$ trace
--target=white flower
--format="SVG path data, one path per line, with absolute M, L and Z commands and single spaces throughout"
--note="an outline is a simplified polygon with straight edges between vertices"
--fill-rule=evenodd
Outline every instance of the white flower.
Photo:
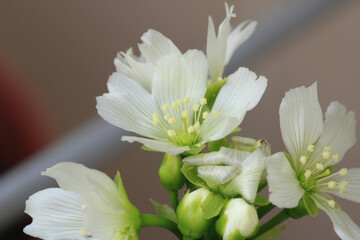
M 219 140 L 231 133 L 242 121 L 246 112 L 255 107 L 263 95 L 268 81 L 262 76 L 257 79 L 256 74 L 245 68 L 240 68 L 228 77 L 225 84 L 221 89 L 211 109 L 209 109 L 205 96 L 209 74 L 214 77 L 213 71 L 219 72 L 218 77 L 222 74 L 224 64 L 217 62 L 228 60 L 234 51 L 248 36 L 253 31 L 254 23 L 249 24 L 244 28 L 245 22 L 231 32 L 230 19 L 233 15 L 233 7 L 227 8 L 227 17 L 221 25 L 217 39 L 214 32 L 212 20 L 209 24 L 208 47 L 208 61 L 202 52 L 195 50 L 189 50 L 183 55 L 179 50 L 170 40 L 160 33 L 151 29 L 142 36 L 143 43 L 139 44 L 140 57 L 135 57 L 130 48 L 126 53 L 121 52 L 115 60 L 117 72 L 111 75 L 108 82 L 108 88 L 109 92 L 97 98 L 97 109 L 100 116 L 110 123 L 125 130 L 133 132 L 145 137 L 123 137 L 122 140 L 132 142 L 137 141 L 151 149 L 175 155 L 189 150 L 198 151 L 205 142 Z
M 25 212 L 33 218 L 33 222 L 24 228 L 25 233 L 32 236 L 44 239 L 62 240 L 97 239 L 105 240 L 114 239 L 138 239 L 137 234 L 140 222 L 138 210 L 129 202 L 119 174 L 116 176 L 116 184 L 105 174 L 96 170 L 90 169 L 80 164 L 68 162 L 64 162 L 56 165 L 41 174 L 54 178 L 61 188 L 51 188 L 40 191 L 32 195 L 26 202 L 26 207 Z
M 213 191 L 218 192 L 228 197 L 236 197 L 240 195 L 250 202 L 254 202 L 257 192 L 258 187 L 263 171 L 265 167 L 262 161 L 263 158 L 270 155 L 270 145 L 264 141 L 260 147 L 252 153 L 223 147 L 218 152 L 214 152 L 196 155 L 188 157 L 183 160 L 185 164 L 182 170 L 187 178 L 195 184 L 200 181 L 191 179 L 187 173 L 187 171 L 191 171 L 191 168 L 187 169 L 187 164 L 189 165 L 196 166 L 197 176 L 201 178 L 206 183 L 206 187 Z
M 165 152 L 175 155 L 189 150 L 194 147 L 198 147 L 206 142 L 220 139 L 231 133 L 242 121 L 246 112 L 256 106 L 266 88 L 267 80 L 263 77 L 257 78 L 256 74 L 245 68 L 241 68 L 229 76 L 225 84 L 220 91 L 211 110 L 205 110 L 207 101 L 204 97 L 207 87 L 207 62 L 203 53 L 196 50 L 190 50 L 183 55 L 168 55 L 161 58 L 157 61 L 151 83 L 153 93 L 150 93 L 136 81 L 120 73 L 113 73 L 108 82 L 109 93 L 97 98 L 97 105 L 98 113 L 108 122 L 123 129 L 134 132 L 148 138 L 132 137 L 125 137 L 121 139 L 130 142 L 137 141 L 154 150 Z
M 209 18 L 208 30 L 207 43 L 207 56 L 209 67 L 209 71 L 212 81 L 216 81 L 220 77 L 222 77 L 223 72 L 226 65 L 230 60 L 232 56 L 238 47 L 249 38 L 254 31 L 257 24 L 256 22 L 247 20 L 239 24 L 236 28 L 232 29 L 230 22 L 232 17 L 236 17 L 236 13 L 233 13 L 234 8 L 233 4 L 229 9 L 228 3 L 225 3 L 226 11 L 227 16 L 220 25 L 218 31 L 218 35 L 216 36 L 214 24 L 210 15 Z
M 328 168 L 341 161 L 348 149 L 354 145 L 356 140 L 355 133 L 356 122 L 353 112 L 348 112 L 344 106 L 337 102 L 332 102 L 327 109 L 323 123 L 322 113 L 317 95 L 317 86 L 315 82 L 310 88 L 300 87 L 287 92 L 280 106 L 280 123 L 283 140 L 290 155 L 286 157 L 283 153 L 277 153 L 266 160 L 270 197 L 270 201 L 280 208 L 292 208 L 298 206 L 299 200 L 303 198 L 315 203 L 317 207 L 325 211 L 333 222 L 336 233 L 343 239 L 360 239 L 360 229 L 345 212 L 341 210 L 332 197 L 328 193 L 360 203 L 360 169 L 342 169 L 334 173 Z

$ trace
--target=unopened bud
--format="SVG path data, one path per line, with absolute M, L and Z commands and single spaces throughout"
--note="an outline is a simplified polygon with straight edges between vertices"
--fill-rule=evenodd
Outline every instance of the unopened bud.
M 189 238 L 196 239 L 202 237 L 210 224 L 210 220 L 205 218 L 202 210 L 201 205 L 210 193 L 210 191 L 204 188 L 200 188 L 190 193 L 186 193 L 180 202 L 176 212 L 177 213 L 178 225 L 179 229 L 184 236 Z
M 224 240 L 239 240 L 246 239 L 256 234 L 259 228 L 259 221 L 258 216 L 256 210 L 254 206 L 250 205 L 244 200 L 240 198 L 232 199 L 227 202 L 220 214 L 220 218 L 216 222 L 216 229 L 217 233 L 221 235 Z
M 164 188 L 171 191 L 176 191 L 183 187 L 183 186 L 185 182 L 185 178 L 183 174 L 182 174 L 180 170 L 182 166 L 182 163 L 180 158 L 176 156 L 166 153 L 164 156 L 163 160 L 158 172 L 160 180 Z

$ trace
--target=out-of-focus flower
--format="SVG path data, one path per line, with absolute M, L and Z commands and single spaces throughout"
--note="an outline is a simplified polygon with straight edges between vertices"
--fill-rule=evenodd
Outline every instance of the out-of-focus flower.
M 25 212 L 33 218 L 33 222 L 23 229 L 26 234 L 44 239 L 62 240 L 97 239 L 101 240 L 116 239 L 122 240 L 129 239 L 133 240 L 138 239 L 137 233 L 140 229 L 140 224 L 139 211 L 129 201 L 119 174 L 115 177 L 115 182 L 103 173 L 96 170 L 90 169 L 80 164 L 68 162 L 64 162 L 55 165 L 41 174 L 54 178 L 61 188 L 51 188 L 40 191 L 34 194 L 27 200 Z
M 360 239 L 360 229 L 340 207 L 328 193 L 360 203 L 360 169 L 348 169 L 344 168 L 334 173 L 331 167 L 343 159 L 344 154 L 356 143 L 355 128 L 356 123 L 354 113 L 348 112 L 344 106 L 338 102 L 332 102 L 329 106 L 325 115 L 325 121 L 323 122 L 321 107 L 318 101 L 316 82 L 308 88 L 300 87 L 287 92 L 280 106 L 280 123 L 283 140 L 290 154 L 277 153 L 267 159 L 266 163 L 270 195 L 270 201 L 277 206 L 283 208 L 293 208 L 301 205 L 311 215 L 315 216 L 320 208 L 324 210 L 332 220 L 336 233 L 343 239 Z

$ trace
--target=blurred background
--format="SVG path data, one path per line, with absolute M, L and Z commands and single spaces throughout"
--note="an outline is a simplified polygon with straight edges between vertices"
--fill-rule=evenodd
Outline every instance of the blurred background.
M 53 1 L 40 0 L 34 1 L 0 0 L 0 207 L 0 239 L 29 239 L 22 232 L 23 227 L 32 220 L 23 213 L 26 199 L 33 193 L 49 186 L 55 186 L 55 181 L 39 175 L 41 171 L 59 161 L 77 161 L 106 172 L 111 177 L 115 175 L 116 170 L 120 170 L 130 199 L 143 213 L 154 213 L 150 198 L 163 203 L 169 202 L 167 192 L 162 188 L 157 176 L 157 170 L 161 162 L 161 154 L 146 152 L 140 149 L 140 145 L 121 142 L 120 137 L 126 133 L 111 126 L 96 115 L 95 98 L 107 91 L 106 84 L 109 75 L 115 70 L 113 59 L 118 51 L 124 51 L 131 47 L 135 50 L 142 34 L 149 28 L 156 29 L 171 39 L 184 52 L 189 48 L 205 49 L 208 15 L 212 16 L 217 26 L 225 17 L 224 2 L 217 0 L 177 1 L 155 0 L 151 1 L 71 0 Z M 232 20 L 233 26 L 246 19 L 258 20 L 259 24 L 255 33 L 237 52 L 228 67 L 227 74 L 241 66 L 245 66 L 269 79 L 269 85 L 259 105 L 247 115 L 241 126 L 243 130 L 238 135 L 256 138 L 266 138 L 272 145 L 272 152 L 284 150 L 279 127 L 278 108 L 284 94 L 288 89 L 318 81 L 319 98 L 324 112 L 331 100 L 339 100 L 359 116 L 360 110 L 359 96 L 360 84 L 360 1 L 300 0 L 244 1 L 227 1 L 235 6 L 235 12 L 238 17 Z M 288 219 L 286 232 L 277 239 L 338 239 L 327 216 L 321 212 L 315 220 L 309 216 L 297 221 Z M 165 230 L 147 228 L 140 233 L 140 239 L 176 239 Z M 347 154 L 339 167 L 360 167 L 359 149 L 357 144 Z M 360 224 L 360 205 L 345 201 L 338 202 L 348 212 L 356 223 Z

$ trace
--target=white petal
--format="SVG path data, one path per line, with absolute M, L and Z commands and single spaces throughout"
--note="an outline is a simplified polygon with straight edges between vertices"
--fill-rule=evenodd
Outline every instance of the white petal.
M 101 239 L 114 239 L 114 236 L 118 236 L 122 229 L 129 228 L 130 234 L 134 234 L 136 237 L 136 233 L 134 228 L 135 222 L 133 221 L 139 218 L 134 214 L 138 214 L 138 211 L 128 202 L 124 202 L 114 201 L 110 202 L 102 195 L 94 192 L 86 195 L 85 202 L 87 207 L 84 213 L 86 229 L 90 229 L 89 230 L 94 237 Z M 126 239 L 136 239 L 134 238 L 123 238 Z
M 356 240 L 360 239 L 360 229 L 358 225 L 354 223 L 354 222 L 347 213 L 343 211 L 339 208 L 332 208 L 325 202 L 321 202 L 316 198 L 314 198 L 316 205 L 321 209 L 327 213 L 333 223 L 335 232 L 336 232 L 341 239 L 346 240 Z
M 245 21 L 241 23 L 230 33 L 230 34 L 227 39 L 227 44 L 225 58 L 225 64 L 227 64 L 238 47 L 243 43 L 251 36 L 254 31 L 256 27 L 257 23 L 253 21 Z
M 303 197 L 304 191 L 300 186 L 300 184 L 293 169 L 292 169 L 290 164 L 286 158 L 283 153 L 277 153 L 269 157 L 264 160 L 266 166 L 267 172 L 267 178 L 269 186 L 270 197 L 269 200 L 275 205 L 281 208 L 292 208 L 297 206 L 299 201 Z
M 197 168 L 198 176 L 203 179 L 212 190 L 218 190 L 216 189 L 219 185 L 224 184 L 229 181 L 238 174 L 240 173 L 240 169 L 238 167 L 230 166 L 201 166 Z
M 160 107 L 164 104 L 168 104 L 169 106 L 174 102 L 185 97 L 190 98 L 189 106 L 198 103 L 200 99 L 205 95 L 207 78 L 207 61 L 203 53 L 197 50 L 190 50 L 183 55 L 184 56 L 171 55 L 161 58 L 157 63 L 154 76 L 152 93 Z M 169 112 L 172 116 L 176 116 L 179 113 L 170 108 Z
M 323 128 L 323 122 L 322 111 L 318 100 L 317 89 L 317 84 L 316 82 L 308 88 L 302 86 L 288 91 L 285 95 L 281 103 L 279 112 L 280 114 L 280 126 L 283 140 L 296 165 L 302 155 L 306 155 L 308 146 L 317 141 Z
M 360 168 L 355 168 L 353 169 L 349 169 L 348 168 L 347 173 L 344 177 L 339 174 L 333 174 L 325 178 L 320 179 L 315 183 L 326 185 L 330 181 L 335 181 L 336 183 L 340 183 L 343 181 L 348 181 L 348 185 L 342 194 L 337 187 L 331 189 L 327 188 L 327 187 L 320 190 L 320 191 L 330 193 L 342 198 L 353 201 L 359 203 L 360 203 Z
M 118 53 L 116 58 L 114 59 L 114 63 L 117 72 L 127 76 L 128 77 L 135 80 L 144 87 L 147 91 L 151 92 L 151 84 L 154 66 L 152 63 L 144 62 L 143 56 L 137 57 L 133 54 L 131 47 L 126 53 L 122 52 Z
M 127 141 L 131 143 L 135 141 L 143 144 L 147 147 L 154 150 L 162 152 L 165 152 L 174 155 L 176 155 L 184 152 L 189 150 L 191 149 L 187 146 L 178 146 L 164 140 L 163 141 L 157 140 L 153 140 L 144 138 L 128 136 L 123 136 L 121 141 Z
M 316 150 L 321 152 L 325 146 L 331 146 L 331 154 L 338 154 L 340 161 L 346 152 L 355 144 L 356 140 L 356 122 L 354 112 L 347 112 L 346 107 L 338 102 L 334 101 L 329 106 L 326 112 L 323 131 L 318 142 Z M 316 155 L 316 153 L 313 154 Z
M 221 89 L 216 99 L 212 110 L 217 110 L 220 114 L 218 118 L 209 118 L 202 126 L 201 133 L 203 138 L 208 141 L 212 141 L 220 139 L 224 137 L 234 130 L 234 128 L 240 124 L 246 112 L 255 107 L 260 100 L 267 86 L 267 79 L 261 76 L 257 79 L 257 75 L 246 68 L 239 68 L 237 71 L 229 76 L 225 84 Z
M 96 105 L 99 115 L 107 121 L 112 124 L 123 129 L 137 133 L 137 134 L 152 138 L 165 138 L 167 137 L 164 131 L 158 126 L 154 124 L 152 115 L 156 110 L 155 105 L 151 96 L 142 86 L 135 81 L 119 73 L 114 73 L 109 79 L 108 83 L 109 93 L 99 97 L 97 97 L 97 105 Z
M 188 157 L 183 160 L 185 162 L 190 164 L 191 165 L 202 166 L 207 165 L 205 166 L 218 165 L 233 165 L 240 166 L 241 164 L 250 154 L 249 152 L 235 150 L 229 148 L 221 147 L 219 151 L 218 152 L 204 153 L 199 154 Z
M 168 55 L 174 55 L 174 54 L 179 56 L 182 54 L 181 53 L 178 48 L 174 45 L 172 41 L 156 30 L 150 29 L 145 33 L 144 33 L 141 39 L 144 42 L 141 44 L 139 44 L 139 49 L 143 55 L 146 59 L 148 61 L 155 65 L 157 61 L 158 60 L 162 57 Z
M 118 201 L 128 201 L 127 197 L 124 193 L 120 195 L 118 190 L 114 182 L 105 174 L 99 171 L 85 167 L 84 165 L 72 162 L 61 162 L 48 169 L 41 174 L 47 176 L 54 178 L 57 182 L 61 188 L 67 191 L 71 191 L 76 192 L 83 195 L 89 194 L 96 193 L 103 196 L 106 201 L 111 205 Z
M 240 175 L 234 178 L 231 182 L 227 184 L 223 190 L 225 194 L 229 194 L 230 196 L 236 194 L 236 195 L 241 194 L 243 198 L 251 202 L 253 202 L 256 196 L 258 187 L 263 171 L 265 167 L 263 161 L 263 157 L 264 159 L 266 153 L 262 149 L 258 149 L 252 153 L 243 161 Z
M 24 232 L 29 235 L 43 239 L 64 240 L 77 240 L 82 238 L 81 231 L 85 229 L 84 225 L 83 212 L 81 207 L 83 204 L 83 200 L 80 194 L 73 192 L 65 191 L 59 188 L 50 188 L 38 192 L 32 195 L 26 202 L 25 212 L 30 215 L 33 219 L 32 223 L 24 228 Z

